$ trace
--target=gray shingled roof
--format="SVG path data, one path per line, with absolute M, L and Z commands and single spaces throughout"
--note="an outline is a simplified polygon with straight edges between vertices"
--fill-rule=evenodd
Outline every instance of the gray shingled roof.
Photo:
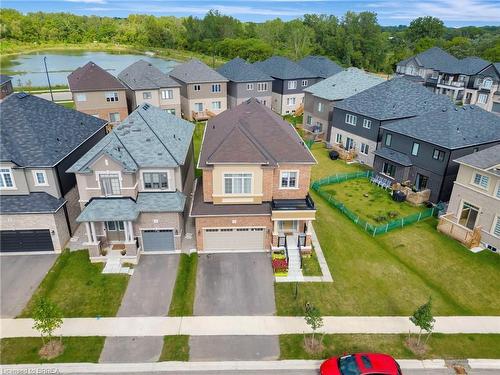
M 217 69 L 217 73 L 218 72 L 231 81 L 236 82 L 246 82 L 267 81 L 271 81 L 274 79 L 268 75 L 264 73 L 253 65 L 240 58 L 235 58 L 228 62 Z
M 0 200 L 1 214 L 37 213 L 52 213 L 58 211 L 67 201 L 63 198 L 57 198 L 44 192 L 33 192 L 26 195 L 8 195 L 0 194 Z
M 174 192 L 142 192 L 138 194 L 137 203 L 140 212 L 183 212 L 185 206 L 186 200 L 186 196 L 182 193 L 178 191 Z
M 460 60 L 460 73 L 462 73 L 468 75 L 473 75 L 479 72 L 491 64 L 490 62 L 485 60 L 478 57 L 473 56 L 471 57 L 466 57 Z
M 294 62 L 284 57 L 280 56 L 273 56 L 263 61 L 254 63 L 253 65 L 265 73 L 274 78 L 283 79 L 281 80 L 288 79 L 316 78 L 319 77 L 314 73 L 313 73 Z
M 228 79 L 204 63 L 196 59 L 192 59 L 184 63 L 176 66 L 169 72 L 170 76 L 182 82 L 187 83 L 219 82 L 227 82 Z
M 130 65 L 117 75 L 119 79 L 132 90 L 156 89 L 174 87 L 180 87 L 179 83 L 150 63 L 141 59 Z
M 32 167 L 44 167 L 53 166 L 73 151 L 92 135 L 105 126 L 106 121 L 97 118 L 38 97 L 22 93 L 10 95 L 0 103 L 0 161 L 11 161 L 19 166 Z
M 455 160 L 453 160 L 459 163 L 463 163 L 480 169 L 487 170 L 496 166 L 500 164 L 500 144 L 493 146 L 488 148 L 462 157 Z
M 124 198 L 95 198 L 88 202 L 83 210 L 76 220 L 78 222 L 107 221 L 113 221 L 117 220 L 122 221 L 133 221 L 137 219 L 139 212 L 136 202 L 130 197 Z
M 72 173 L 85 173 L 90 172 L 90 164 L 103 154 L 108 155 L 123 165 L 125 171 L 132 172 L 142 167 L 175 167 L 184 164 L 192 140 L 194 125 L 154 106 L 144 103 L 128 116 L 125 120 L 74 164 L 67 172 Z
M 1 74 L 0 75 L 0 84 L 2 85 L 7 82 L 12 80 L 12 77 L 7 75 Z
M 455 107 L 451 109 L 442 110 L 426 113 L 416 117 L 407 119 L 399 120 L 382 126 L 382 128 L 449 149 L 454 149 L 500 141 L 500 117 L 484 110 L 479 107 L 466 105 L 462 107 Z
M 327 78 L 342 71 L 344 69 L 335 62 L 324 56 L 314 56 L 310 55 L 296 62 L 305 69 L 313 73 L 318 77 L 323 78 Z
M 83 66 L 78 68 L 70 74 L 67 77 L 69 85 L 70 91 L 75 92 L 95 91 L 102 90 L 125 90 L 125 86 L 115 77 L 113 75 L 91 61 Z
M 362 70 L 355 68 L 348 68 L 303 90 L 312 94 L 317 97 L 333 101 L 342 100 L 356 94 L 385 81 L 384 79 L 373 74 L 367 73 Z
M 337 108 L 356 113 L 379 120 L 386 120 L 410 117 L 444 108 L 452 108 L 453 104 L 447 96 L 433 93 L 429 90 L 420 84 L 414 83 L 400 76 L 398 76 L 365 90 L 342 101 L 335 106 Z
M 383 147 L 383 148 L 375 150 L 373 153 L 376 155 L 388 160 L 392 161 L 400 165 L 405 166 L 411 166 L 412 164 L 411 160 L 410 159 L 407 155 L 401 152 L 396 151 L 389 148 Z

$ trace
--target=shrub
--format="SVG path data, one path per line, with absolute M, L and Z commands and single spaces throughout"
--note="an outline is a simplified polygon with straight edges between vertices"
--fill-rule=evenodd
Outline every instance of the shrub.
M 280 273 L 287 272 L 288 269 L 288 265 L 286 259 L 273 259 L 272 261 L 272 265 L 274 273 Z

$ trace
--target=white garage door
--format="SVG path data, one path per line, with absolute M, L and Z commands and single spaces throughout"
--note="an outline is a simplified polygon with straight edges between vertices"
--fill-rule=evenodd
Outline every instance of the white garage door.
M 265 228 L 250 227 L 246 228 L 204 228 L 204 237 L 203 242 L 205 251 L 217 251 L 240 250 L 263 250 L 264 246 Z

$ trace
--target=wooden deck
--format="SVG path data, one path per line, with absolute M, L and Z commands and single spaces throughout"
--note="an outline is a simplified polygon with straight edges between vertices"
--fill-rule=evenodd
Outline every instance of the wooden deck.
M 481 228 L 479 225 L 472 230 L 466 227 L 459 224 L 457 218 L 451 213 L 449 213 L 444 215 L 440 216 L 439 221 L 437 228 L 440 232 L 449 236 L 457 240 L 463 244 L 470 249 L 476 247 L 480 245 L 481 235 Z

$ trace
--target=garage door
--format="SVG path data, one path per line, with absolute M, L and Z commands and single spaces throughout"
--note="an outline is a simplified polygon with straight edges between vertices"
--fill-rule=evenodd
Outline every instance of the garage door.
M 0 252 L 21 252 L 44 251 L 54 251 L 53 244 L 50 232 L 47 228 L 43 230 L 24 230 L 0 231 Z
M 170 251 L 175 250 L 174 234 L 172 230 L 142 230 L 143 248 L 144 251 Z
M 264 249 L 264 240 L 265 228 L 260 228 L 251 227 L 247 228 L 204 228 L 204 237 L 203 242 L 204 246 L 204 250 L 209 251 L 244 250 L 260 250 Z

